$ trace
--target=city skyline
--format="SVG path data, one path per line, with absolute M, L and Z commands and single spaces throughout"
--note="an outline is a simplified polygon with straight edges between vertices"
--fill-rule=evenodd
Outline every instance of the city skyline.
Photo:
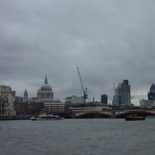
M 155 18 L 154 1 L 136 0 L 126 0 L 108 1 L 104 0 L 98 1 L 88 0 L 82 1 L 62 0 L 58 1 L 50 0 L 44 1 L 40 0 L 34 1 L 30 0 L 24 1 L 17 0 L 11 1 L 0 0 L 0 7 L 1 26 L 0 33 L 0 47 L 1 51 L 0 58 L 0 84 L 11 86 L 12 90 L 15 90 L 18 96 L 22 96 L 26 88 L 31 97 L 36 96 L 37 91 L 41 86 L 44 80 L 46 73 L 54 94 L 54 98 L 62 100 L 66 97 L 75 94 L 79 96 L 83 95 L 81 86 L 76 67 L 79 67 L 84 85 L 88 88 L 88 98 L 99 101 L 102 94 L 107 94 L 111 103 L 114 93 L 114 82 L 116 85 L 125 79 L 129 80 L 131 87 L 131 95 L 135 97 L 131 100 L 135 104 L 139 104 L 139 100 L 143 99 L 147 99 L 147 94 L 152 83 L 155 83 L 154 62 L 155 52 L 155 44 L 154 46 L 155 34 L 154 29 L 155 25 L 154 18 Z
M 95 100 L 96 103 L 96 101 L 98 102 L 102 102 L 102 96 L 106 95 L 108 100 L 107 101 L 106 105 L 107 104 L 113 104 L 111 105 L 123 104 L 130 100 L 131 100 L 131 103 L 135 104 L 132 102 L 132 98 L 134 98 L 134 96 L 131 96 L 130 84 L 129 86 L 128 83 L 129 82 L 126 78 L 126 80 L 123 80 L 122 84 L 121 82 L 117 84 L 119 85 L 115 86 L 114 84 L 114 89 L 115 93 L 114 92 L 112 101 L 109 101 L 108 96 L 108 94 L 101 94 L 100 92 L 101 96 L 100 94 L 100 98 L 99 100 Z M 24 98 L 26 92 L 26 96 L 30 99 L 33 98 L 37 98 L 38 94 L 39 91 L 43 89 L 41 88 L 46 86 L 43 85 L 47 84 L 48 86 L 48 88 L 49 86 L 52 92 L 53 90 L 51 86 L 49 82 L 48 84 L 48 79 L 47 74 L 44 79 L 44 84 L 43 82 L 40 86 L 40 88 L 38 88 L 38 92 L 36 92 L 36 96 L 30 96 L 32 95 L 28 93 L 27 89 L 24 90 L 23 95 L 20 96 L 23 98 Z M 125 91 L 126 92 L 130 93 L 128 94 L 130 95 L 125 94 L 128 96 L 125 97 L 124 95 L 125 98 L 123 99 L 127 101 L 124 101 L 121 103 L 116 102 L 114 98 L 115 94 L 116 96 L 118 94 L 115 92 L 119 92 L 120 91 L 120 96 L 122 92 L 125 96 L 124 92 Z M 62 102 L 66 101 L 66 98 L 76 95 L 74 96 L 78 97 L 82 97 L 83 95 L 78 96 L 77 94 L 72 94 L 69 96 L 67 96 L 60 101 L 64 101 Z M 89 102 L 94 102 L 94 96 L 91 101 L 89 97 L 86 101 Z M 152 85 L 150 87 L 150 91 L 152 90 L 155 85 L 153 82 Z M 57 99 L 57 100 L 61 99 L 61 96 L 60 96 L 57 98 L 52 97 L 53 99 Z M 150 93 L 149 91 L 147 95 L 146 93 L 147 97 L 144 99 L 148 99 L 149 98 L 148 95 Z M 135 106 L 140 104 L 140 99 L 137 105 L 136 103 Z M 123 86 L 124 84 L 124 83 L 128 86 L 130 87 Z M 16 90 L 12 90 L 15 91 L 16 93 Z M 119 90 L 121 88 L 122 90 Z M 54 96 L 54 91 L 53 94 Z M 123 92 L 123 88 L 124 90 Z M 16 96 L 18 96 L 17 94 Z M 114 103 L 115 102 L 117 103 Z

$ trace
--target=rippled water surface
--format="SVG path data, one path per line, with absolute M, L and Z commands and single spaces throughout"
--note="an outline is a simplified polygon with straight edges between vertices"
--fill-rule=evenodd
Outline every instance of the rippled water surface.
M 0 121 L 0 155 L 155 155 L 155 119 L 147 119 L 144 121 L 126 121 L 123 119 L 65 119 L 60 121 L 32 121 L 28 120 L 12 121 Z

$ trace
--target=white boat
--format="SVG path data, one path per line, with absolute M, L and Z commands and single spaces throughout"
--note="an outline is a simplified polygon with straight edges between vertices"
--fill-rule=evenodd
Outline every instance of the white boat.
M 38 117 L 31 117 L 30 120 L 35 121 L 37 121 L 41 119 Z
M 39 116 L 33 117 L 31 117 L 31 120 L 34 121 L 38 121 L 51 120 L 62 120 L 63 118 L 58 115 L 48 114 Z

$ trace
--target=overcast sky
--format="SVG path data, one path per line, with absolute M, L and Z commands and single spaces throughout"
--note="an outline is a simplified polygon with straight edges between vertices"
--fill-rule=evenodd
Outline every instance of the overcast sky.
M 89 100 L 92 100 L 93 96 L 99 101 L 102 94 L 107 94 L 110 103 L 114 94 L 114 87 L 113 83 L 117 84 L 122 82 L 124 79 L 128 79 L 131 86 L 131 93 L 134 97 L 132 100 L 134 104 L 139 104 L 139 99 L 147 99 L 147 94 L 152 83 L 155 83 L 155 0 L 101 0 L 28 0 L 0 0 L 0 84 L 9 85 L 15 91 L 17 96 L 22 96 L 26 88 L 30 97 L 35 97 L 37 93 L 44 81 L 46 75 L 54 93 L 54 98 L 62 100 L 68 96 L 75 95 L 79 96 L 83 95 L 81 86 L 76 67 L 79 67 L 84 85 L 87 85 Z

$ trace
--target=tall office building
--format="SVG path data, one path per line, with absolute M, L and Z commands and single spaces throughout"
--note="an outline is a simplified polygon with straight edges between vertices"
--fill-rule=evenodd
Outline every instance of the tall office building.
M 155 84 L 152 84 L 150 88 L 150 90 L 148 94 L 148 100 L 155 100 Z
M 131 97 L 130 86 L 128 80 L 123 80 L 123 82 L 118 84 L 118 86 L 114 89 L 115 93 L 113 99 L 113 105 L 122 105 L 127 103 L 125 102 L 127 102 L 131 103 L 131 99 L 130 101 Z
M 101 95 L 101 103 L 104 103 L 106 106 L 108 103 L 108 96 L 106 94 L 102 94 L 104 95 Z

